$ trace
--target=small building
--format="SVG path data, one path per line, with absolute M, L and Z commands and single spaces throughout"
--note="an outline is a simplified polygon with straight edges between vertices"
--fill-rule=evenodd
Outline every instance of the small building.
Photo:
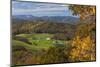
M 46 38 L 46 40 L 50 40 L 50 38 Z

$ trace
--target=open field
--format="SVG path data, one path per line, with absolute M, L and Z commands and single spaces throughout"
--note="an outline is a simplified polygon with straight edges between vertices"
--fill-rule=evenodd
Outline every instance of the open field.
M 42 49 L 42 48 L 46 49 L 50 47 L 57 46 L 56 44 L 62 45 L 63 46 L 64 45 L 64 41 L 62 40 L 55 40 L 50 38 L 53 37 L 53 34 L 18 34 L 20 35 L 16 35 L 16 37 L 22 37 L 26 39 L 31 43 L 29 44 L 24 42 L 20 40 L 14 40 L 12 41 L 14 46 L 16 45 L 25 46 L 26 46 L 27 49 L 28 47 L 31 48 Z

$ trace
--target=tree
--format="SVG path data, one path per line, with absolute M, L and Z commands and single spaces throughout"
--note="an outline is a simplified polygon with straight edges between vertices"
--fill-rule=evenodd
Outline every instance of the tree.
M 80 40 L 79 36 L 78 36 L 73 40 L 72 45 L 73 49 L 71 50 L 70 57 L 69 57 L 72 62 L 77 61 L 91 61 L 95 60 L 95 44 L 93 43 L 93 39 L 92 41 L 90 36 L 85 37 Z
M 66 48 L 65 46 L 60 47 L 62 46 L 58 47 L 60 46 L 57 47 L 57 46 L 54 47 L 50 47 L 46 52 L 41 55 L 40 59 L 40 63 L 43 64 L 44 64 L 48 63 L 46 64 L 51 63 L 57 63 L 68 62 L 68 56 L 66 56 L 70 54 L 67 54 L 63 51 L 67 49 Z
M 77 15 L 80 16 L 80 19 L 85 19 L 89 17 L 89 16 L 96 15 L 96 7 L 94 6 L 82 5 L 70 5 L 69 8 L 73 13 L 73 15 Z
M 96 12 L 96 7 L 95 6 L 91 6 L 79 5 L 71 5 L 70 7 L 69 5 L 69 9 L 73 12 L 73 15 L 78 15 L 80 17 L 81 21 L 79 22 L 84 22 L 82 21 L 87 22 L 80 25 L 78 25 L 77 30 L 75 36 L 72 41 L 72 46 L 71 44 L 72 48 L 70 51 L 69 58 L 71 61 L 71 62 L 80 61 L 94 61 L 96 58 L 96 53 L 95 55 L 96 51 L 95 53 L 96 48 L 95 50 L 96 47 L 94 39 L 95 41 L 95 37 L 93 40 L 92 37 L 96 35 L 93 35 L 95 32 L 94 28 L 95 30 L 95 24 L 92 24 L 96 22 L 91 20 L 95 18 Z M 91 18 L 93 18 L 87 21 L 85 20 L 88 19 Z M 91 24 L 88 22 L 93 22 Z M 93 16 L 94 16 L 94 17 L 90 17 Z

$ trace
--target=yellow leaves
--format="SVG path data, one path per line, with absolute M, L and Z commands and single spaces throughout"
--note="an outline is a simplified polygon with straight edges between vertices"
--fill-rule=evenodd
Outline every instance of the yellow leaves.
M 95 24 L 91 25 L 92 24 L 87 24 L 85 25 L 80 25 L 77 30 L 76 32 L 76 36 L 75 37 L 72 41 L 72 48 L 70 53 L 70 57 L 72 61 L 88 61 L 95 60 L 95 56 L 96 58 L 95 53 L 95 49 L 96 45 L 95 47 L 95 42 L 93 38 L 94 36 L 95 38 L 95 33 L 94 35 L 95 29 Z M 89 19 L 87 18 L 92 19 L 92 20 L 88 22 L 92 22 L 94 23 L 95 22 L 96 8 L 95 6 L 80 5 L 72 5 L 68 7 L 70 8 L 68 9 L 72 10 L 73 14 L 73 15 L 77 15 L 81 17 L 79 18 L 83 20 L 84 19 Z M 87 22 L 89 21 L 87 21 L 85 21 Z
M 90 36 L 89 36 L 82 38 L 78 37 L 80 36 L 76 36 L 76 39 L 75 37 L 72 43 L 73 48 L 74 47 L 71 51 L 70 56 L 71 54 L 70 59 L 71 57 L 73 61 L 78 61 L 79 60 L 80 61 L 93 60 L 95 59 L 95 56 L 91 56 L 95 54 L 93 51 L 94 50 L 93 47 L 94 49 L 93 42 L 94 41 L 92 41 Z
M 94 15 L 96 14 L 96 7 L 92 7 L 94 6 L 90 7 L 90 13 Z
M 93 7 L 92 10 L 93 10 L 93 14 L 96 14 L 96 8 Z
M 90 38 L 90 36 L 87 36 L 87 37 L 83 39 L 83 43 L 82 47 L 81 45 L 82 49 L 87 50 L 91 49 L 89 48 L 92 47 L 93 42 L 92 41 Z
M 78 35 L 77 37 L 73 39 L 72 45 L 73 47 L 77 45 L 80 44 L 80 40 L 79 42 L 80 39 Z M 78 43 L 79 44 L 77 44 L 77 43 Z

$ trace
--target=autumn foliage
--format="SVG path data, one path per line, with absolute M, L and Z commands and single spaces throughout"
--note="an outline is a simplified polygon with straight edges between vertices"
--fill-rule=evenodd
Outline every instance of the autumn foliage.
M 75 15 L 79 15 L 80 17 L 80 19 L 85 19 L 92 15 L 96 15 L 96 7 L 94 6 L 90 6 L 86 5 L 88 6 L 84 5 L 79 5 L 81 6 L 77 5 L 72 5 L 68 7 L 70 8 L 68 9 L 72 10 L 74 16 Z
M 81 20 L 82 18 L 81 22 L 83 22 L 83 25 L 82 24 L 77 27 L 76 36 L 73 38 L 72 43 L 72 50 L 71 48 L 69 59 L 70 57 L 71 62 L 80 61 L 92 61 L 96 60 L 96 52 L 95 37 L 95 33 L 96 29 L 95 24 L 95 19 L 96 11 L 94 6 L 84 6 L 73 5 L 69 7 L 71 8 L 70 9 L 73 11 L 73 15 L 79 15 L 80 17 Z M 93 20 L 87 20 L 88 17 L 88 19 L 90 18 Z M 87 24 L 84 25 L 85 22 Z M 93 16 L 95 17 L 90 17 Z
M 71 61 L 91 61 L 95 60 L 95 45 L 91 39 L 90 36 L 88 36 L 84 38 L 80 39 L 78 35 L 76 38 L 75 37 L 72 43 L 72 45 L 73 49 L 72 49 L 70 54 L 71 56 L 70 55 Z

